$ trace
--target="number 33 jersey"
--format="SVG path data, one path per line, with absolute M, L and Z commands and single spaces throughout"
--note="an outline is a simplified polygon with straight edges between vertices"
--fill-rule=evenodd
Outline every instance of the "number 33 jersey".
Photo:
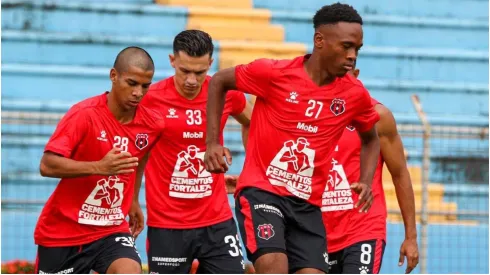
M 208 84 L 211 77 L 208 76 L 202 86 L 200 92 L 195 99 L 189 100 L 180 95 L 176 89 L 173 76 L 153 85 L 143 101 L 143 104 L 164 114 L 166 126 L 166 130 L 161 139 L 152 151 L 145 172 L 145 184 L 148 215 L 147 226 L 162 228 L 185 229 L 202 227 L 212 225 L 230 219 L 232 215 L 228 200 L 223 174 L 212 174 L 206 171 L 204 165 L 204 156 L 206 149 L 206 108 L 208 92 Z M 221 120 L 220 141 L 223 145 L 223 130 L 229 115 L 238 115 L 244 110 L 246 102 L 245 94 L 237 91 L 229 91 L 226 96 L 224 111 Z
M 246 65 L 240 65 L 235 68 L 235 76 L 237 89 L 257 96 L 251 123 L 244 167 L 237 185 L 237 192 L 246 187 L 256 187 L 283 196 L 294 196 L 320 207 L 322 194 L 327 181 L 330 164 L 330 155 L 347 125 L 355 125 L 361 132 L 370 130 L 380 118 L 370 103 L 370 95 L 360 81 L 348 75 L 337 79 L 331 84 L 319 87 L 308 76 L 304 68 L 304 62 L 310 57 L 306 55 L 290 60 L 281 60 L 259 59 Z
M 72 246 L 86 244 L 115 233 L 126 233 L 130 231 L 126 218 L 132 203 L 137 166 L 133 173 L 109 176 L 95 175 L 73 178 L 62 178 L 47 202 L 39 218 L 34 235 L 36 244 L 48 247 Z M 45 152 L 50 152 L 73 160 L 91 162 L 101 160 L 114 146 L 141 160 L 154 144 L 164 129 L 164 121 L 162 115 L 141 105 L 137 107 L 135 117 L 130 123 L 121 124 L 110 111 L 107 105 L 107 93 L 87 99 L 71 107 L 58 124 L 56 129 L 45 147 Z

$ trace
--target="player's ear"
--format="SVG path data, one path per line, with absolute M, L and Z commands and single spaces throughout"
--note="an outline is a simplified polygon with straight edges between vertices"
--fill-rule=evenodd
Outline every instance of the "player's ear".
M 209 63 L 210 68 L 214 60 L 211 56 Z
M 317 48 L 323 48 L 323 41 L 324 39 L 323 34 L 321 34 L 317 29 L 314 34 L 314 46 Z
M 173 54 L 169 54 L 169 60 L 172 67 L 175 68 L 175 63 L 174 65 L 175 61 L 175 55 Z
M 115 83 L 117 79 L 117 70 L 116 72 L 115 68 L 112 68 L 110 71 L 110 78 L 113 83 Z

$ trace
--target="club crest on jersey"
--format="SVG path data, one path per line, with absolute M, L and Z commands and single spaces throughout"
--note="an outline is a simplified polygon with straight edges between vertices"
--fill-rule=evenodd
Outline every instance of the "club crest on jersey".
M 263 225 L 259 225 L 257 229 L 258 229 L 258 236 L 263 239 L 266 240 L 268 240 L 273 237 L 275 233 L 274 234 L 273 226 L 270 224 L 261 224 Z
M 345 101 L 341 99 L 336 98 L 332 100 L 332 105 L 331 103 L 330 109 L 335 116 L 341 115 L 341 114 L 345 112 Z
M 354 126 L 350 125 L 346 126 L 346 128 L 350 131 L 355 131 L 356 129 Z
M 148 144 L 149 143 L 148 139 L 148 135 L 146 134 L 137 134 L 136 136 L 135 143 L 136 147 L 140 150 L 144 149 Z

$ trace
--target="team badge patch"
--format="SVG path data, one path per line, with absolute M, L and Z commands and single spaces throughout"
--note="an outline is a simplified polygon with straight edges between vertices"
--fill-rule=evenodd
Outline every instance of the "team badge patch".
M 141 150 L 145 148 L 148 144 L 149 143 L 148 139 L 148 135 L 146 134 L 137 134 L 136 137 L 135 144 L 137 148 Z
M 263 225 L 259 225 L 257 229 L 258 229 L 258 236 L 263 239 L 268 240 L 274 236 L 274 232 L 273 227 L 271 224 L 261 224 Z
M 336 98 L 332 100 L 332 105 L 331 103 L 330 109 L 335 116 L 341 115 L 341 114 L 345 112 L 345 101 L 341 99 Z
M 355 131 L 356 129 L 354 126 L 350 125 L 346 126 L 346 128 L 350 131 Z

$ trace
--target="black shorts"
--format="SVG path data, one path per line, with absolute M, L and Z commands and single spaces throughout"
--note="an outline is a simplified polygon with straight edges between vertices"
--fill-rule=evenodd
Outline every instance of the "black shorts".
M 37 261 L 37 268 L 36 273 L 59 273 L 68 274 L 72 273 L 79 274 L 89 274 L 92 270 L 98 273 L 105 273 L 111 264 L 116 260 L 122 258 L 129 258 L 134 260 L 141 265 L 141 261 L 140 256 L 135 247 L 133 237 L 128 233 L 116 233 L 103 238 L 88 244 L 68 247 L 50 247 L 38 246 Z
M 327 273 L 328 269 L 326 235 L 320 208 L 298 198 L 280 196 L 255 188 L 244 188 L 236 198 L 236 215 L 240 230 L 246 249 L 248 258 L 254 263 L 263 254 L 281 252 L 287 254 L 289 272 L 293 273 L 302 268 L 315 268 Z
M 233 219 L 210 226 L 193 229 L 166 229 L 162 228 L 148 227 L 147 238 L 147 249 L 149 268 L 149 272 L 163 273 L 166 274 L 173 273 L 188 274 L 191 269 L 193 260 L 198 258 L 199 264 L 197 273 L 201 274 L 205 273 L 207 274 L 212 273 L 243 274 L 245 269 L 245 264 L 240 243 L 237 232 L 236 224 Z
M 378 274 L 380 270 L 385 248 L 385 244 L 384 240 L 378 240 L 370 240 L 359 242 L 339 251 L 329 254 L 329 262 L 330 268 L 329 273 L 336 274 Z

